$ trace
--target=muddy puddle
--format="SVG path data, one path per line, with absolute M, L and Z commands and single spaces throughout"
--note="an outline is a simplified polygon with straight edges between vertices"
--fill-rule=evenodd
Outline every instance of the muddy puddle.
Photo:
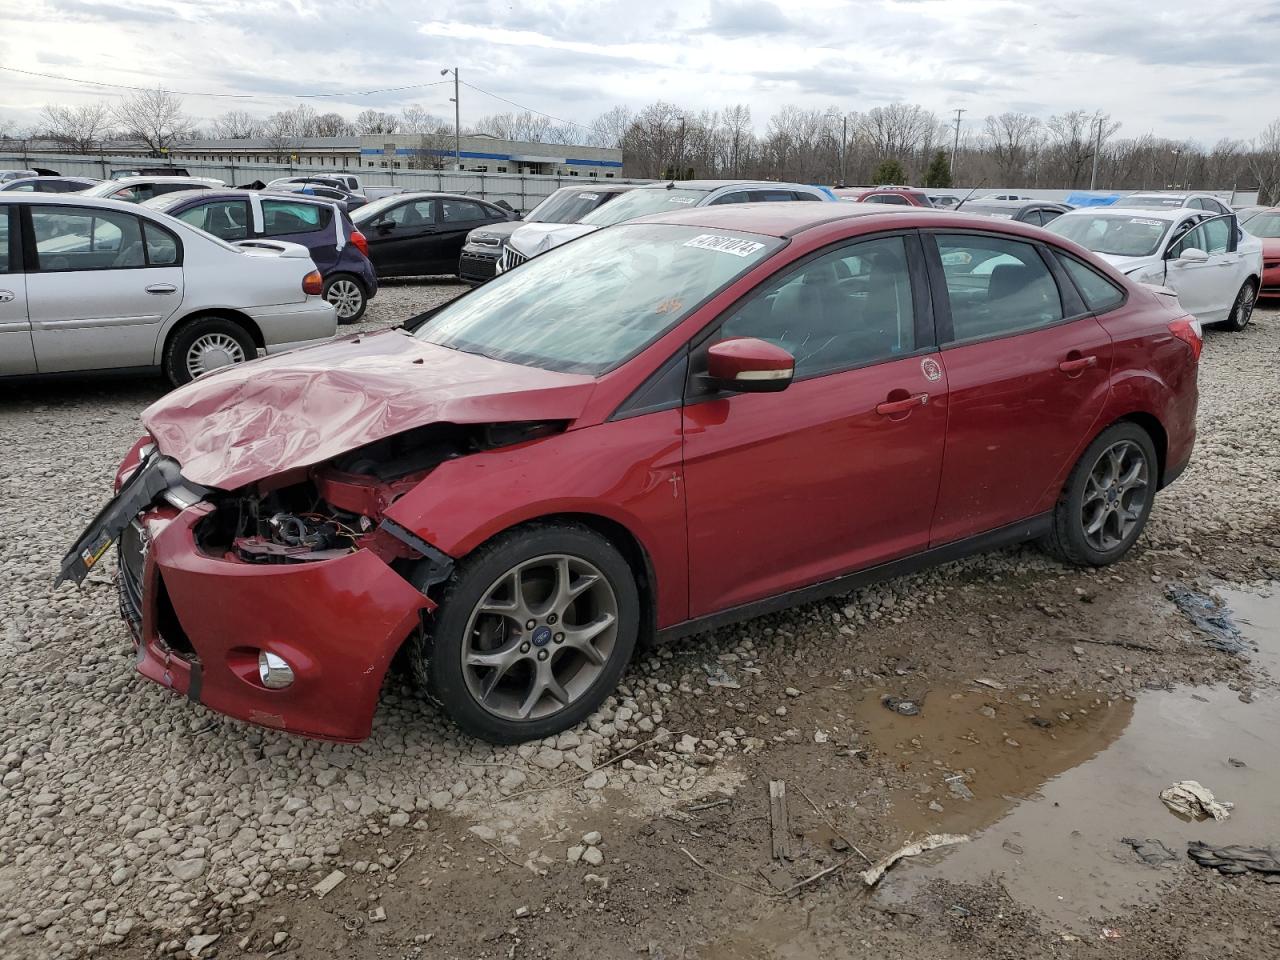
M 932 832 L 968 833 L 973 842 L 898 868 L 881 885 L 876 896 L 887 902 L 910 900 L 928 881 L 974 882 L 998 874 L 1011 896 L 1067 931 L 1088 928 L 1095 919 L 1153 899 L 1175 870 L 1199 869 L 1186 858 L 1187 841 L 1265 846 L 1280 836 L 1280 752 L 1275 731 L 1280 729 L 1280 690 L 1261 685 L 1247 697 L 1224 687 L 1145 691 L 1136 701 L 1101 701 L 1086 695 L 1038 700 L 1010 691 L 930 693 L 918 717 L 898 716 L 880 706 L 881 716 L 867 715 L 872 743 L 889 757 L 898 756 L 904 771 L 968 769 L 963 781 L 973 800 L 957 799 L 949 788 L 954 772 L 935 778 L 933 790 L 899 795 L 894 809 L 905 835 Z M 1259 646 L 1254 663 L 1274 677 L 1280 676 L 1280 589 L 1261 594 L 1219 590 L 1247 637 Z M 1177 780 L 1197 780 L 1235 808 L 1227 821 L 1191 822 L 1171 813 L 1158 798 L 1161 791 Z M 1178 856 L 1172 864 L 1156 868 L 1142 863 L 1123 838 L 1159 840 Z

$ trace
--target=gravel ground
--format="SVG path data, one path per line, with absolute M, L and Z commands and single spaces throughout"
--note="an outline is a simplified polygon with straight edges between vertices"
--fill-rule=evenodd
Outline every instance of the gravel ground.
M 110 379 L 25 385 L 0 392 L 0 566 L 6 587 L 0 605 L 0 957 L 252 955 L 295 949 L 303 956 L 516 956 L 516 945 L 529 940 L 533 955 L 560 956 L 577 931 L 604 956 L 669 955 L 643 938 L 657 930 L 679 930 L 679 943 L 741 923 L 744 891 L 712 881 L 652 830 L 694 799 L 724 797 L 779 770 L 802 771 L 831 790 L 860 795 L 859 841 L 890 850 L 898 823 L 892 815 L 893 766 L 865 753 L 863 766 L 836 782 L 810 731 L 821 720 L 812 690 L 838 682 L 946 684 L 979 668 L 1004 685 L 1055 683 L 1119 701 L 1152 684 L 1229 682 L 1246 693 L 1267 679 L 1180 636 L 1159 599 L 1165 578 L 1211 574 L 1231 582 L 1264 581 L 1280 568 L 1280 514 L 1274 494 L 1280 459 L 1280 314 L 1262 310 L 1243 335 L 1209 333 L 1203 364 L 1200 438 L 1193 466 L 1158 502 L 1141 551 L 1107 574 L 1064 570 L 1027 547 L 978 558 L 642 654 L 617 694 L 584 727 L 539 744 L 500 748 L 456 736 L 399 676 L 389 681 L 370 741 L 356 747 L 311 743 L 221 718 L 136 677 L 109 573 L 98 572 L 78 591 L 50 586 L 62 551 L 105 499 L 117 460 L 139 433 L 138 412 L 164 388 L 152 381 Z M 459 292 L 457 284 L 425 282 L 384 285 L 360 329 L 390 326 Z M 539 936 L 504 931 L 530 911 L 514 899 L 533 881 L 577 904 L 569 921 Z M 371 898 L 338 918 L 308 914 L 318 901 L 301 895 L 337 867 L 347 874 L 345 895 Z M 632 876 L 684 880 L 634 889 L 623 904 L 606 898 L 609 867 Z M 1109 646 L 1072 647 L 1055 634 L 1081 618 L 1076 632 L 1105 622 Z M 755 843 L 727 821 L 716 826 L 727 857 Z M 393 876 L 416 851 L 417 893 L 396 895 Z M 450 895 L 450 915 L 430 927 L 426 896 Z M 394 931 L 345 946 L 332 941 L 324 921 L 340 922 L 334 935 Z M 973 952 L 939 946 L 937 956 L 1002 956 L 995 940 Z M 380 901 L 414 922 L 379 925 Z M 704 956 L 756 956 L 730 948 Z

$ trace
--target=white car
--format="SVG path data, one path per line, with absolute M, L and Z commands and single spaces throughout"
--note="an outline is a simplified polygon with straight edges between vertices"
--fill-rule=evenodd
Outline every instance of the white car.
M 336 310 L 322 298 L 323 280 L 305 246 L 261 239 L 234 246 L 179 220 L 127 202 L 89 198 L 81 194 L 0 194 L 0 376 L 159 367 L 175 386 L 220 367 L 328 339 L 336 332 Z
M 106 198 L 134 202 L 141 202 L 162 194 L 173 192 L 216 188 L 224 186 L 224 182 L 219 179 L 175 176 L 137 176 L 105 181 L 81 192 L 82 196 Z
M 832 201 L 833 197 L 816 187 L 800 184 L 763 181 L 672 181 L 638 187 L 607 204 L 596 208 L 575 223 L 529 223 L 516 229 L 506 241 L 496 270 L 500 273 L 552 248 L 607 226 L 648 215 L 691 207 L 747 202 Z
M 1066 212 L 1044 227 L 1092 251 L 1135 280 L 1172 289 L 1185 309 L 1204 324 L 1217 324 L 1234 331 L 1244 330 L 1251 317 L 1262 274 L 1262 242 L 1240 229 L 1234 214 L 1219 215 L 1190 207 L 1160 208 L 1088 207 Z
M 1187 208 L 1205 211 L 1212 214 L 1229 214 L 1234 212 L 1230 206 L 1215 196 L 1204 193 L 1177 193 L 1154 192 L 1150 193 L 1137 193 L 1121 197 L 1115 204 L 1128 209 L 1138 208 L 1149 209 L 1170 209 Z

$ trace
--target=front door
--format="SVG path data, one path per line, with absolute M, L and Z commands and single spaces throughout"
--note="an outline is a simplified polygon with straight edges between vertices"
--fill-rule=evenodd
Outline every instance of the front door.
M 949 393 L 949 416 L 942 482 L 930 541 L 935 547 L 1033 517 L 1093 430 L 1107 397 L 1112 351 L 1111 339 L 1100 323 L 1085 311 L 1072 290 L 1067 294 L 1068 309 L 1049 263 L 1036 243 L 985 234 L 939 234 L 934 263 L 946 279 L 947 301 L 938 305 L 938 322 Z
M 1166 284 L 1177 292 L 1182 306 L 1203 323 L 1216 323 L 1226 319 L 1243 282 L 1242 259 L 1236 248 L 1234 216 L 1219 216 L 1202 222 L 1173 242 L 1166 255 Z M 1195 248 L 1209 255 L 1207 261 L 1201 262 L 1180 260 L 1181 252 Z
M 19 222 L 15 208 L 11 206 L 0 206 L 0 376 L 35 373 L 36 369 L 27 306 L 25 277 L 22 270 Z
M 123 212 L 58 205 L 27 207 L 31 215 L 26 227 L 34 237 L 37 269 L 27 274 L 27 296 L 37 368 L 41 373 L 154 365 L 161 326 L 182 302 L 183 282 L 180 245 L 175 235 L 154 223 Z
M 755 336 L 783 346 L 796 358 L 796 380 L 782 393 L 740 394 L 699 393 L 700 352 L 695 350 L 692 381 L 684 412 L 685 480 L 687 495 L 691 616 L 700 616 L 829 579 L 924 549 L 938 488 L 947 415 L 946 382 L 932 340 L 917 236 L 907 232 L 841 245 L 785 271 L 735 307 L 703 345 L 730 337 Z

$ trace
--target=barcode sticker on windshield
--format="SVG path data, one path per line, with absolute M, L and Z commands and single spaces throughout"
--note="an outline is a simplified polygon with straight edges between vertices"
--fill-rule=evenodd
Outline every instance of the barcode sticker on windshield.
M 1162 225 L 1162 221 L 1142 218 L 1131 218 L 1129 223 L 1144 225 L 1157 226 L 1157 227 Z
M 689 240 L 682 246 L 693 247 L 727 253 L 741 257 L 749 257 L 764 247 L 763 243 L 726 236 L 703 234 Z
M 670 203 L 686 205 L 694 203 L 694 198 L 690 197 L 669 197 L 666 202 Z
M 581 193 L 578 195 L 578 199 L 591 200 L 597 200 L 599 197 L 599 195 L 595 193 Z

